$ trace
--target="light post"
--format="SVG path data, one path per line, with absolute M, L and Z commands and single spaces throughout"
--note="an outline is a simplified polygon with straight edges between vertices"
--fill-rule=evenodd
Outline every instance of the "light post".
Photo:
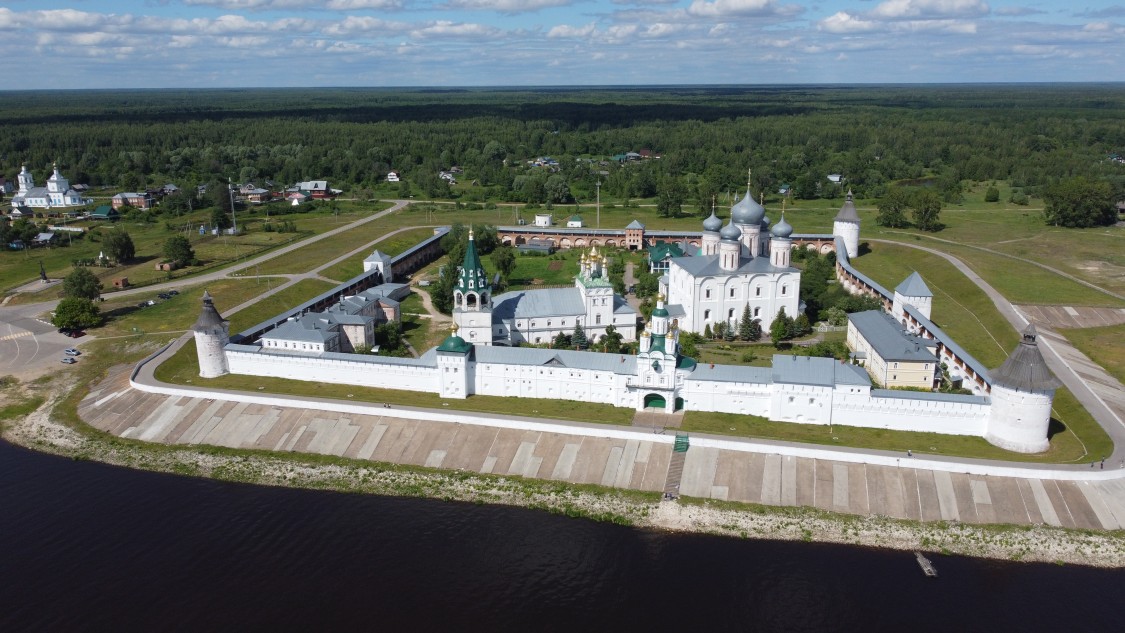
M 228 191 L 230 200 L 232 217 L 233 231 L 236 235 L 238 232 L 237 225 L 237 221 L 235 213 L 235 208 L 233 194 L 233 187 L 230 179 L 228 176 Z
M 596 184 L 596 217 L 597 215 L 596 224 L 596 228 L 600 229 L 600 189 L 601 183 L 599 178 Z

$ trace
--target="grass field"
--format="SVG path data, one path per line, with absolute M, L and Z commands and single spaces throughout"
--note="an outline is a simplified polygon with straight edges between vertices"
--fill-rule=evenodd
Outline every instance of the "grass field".
M 236 236 L 198 235 L 198 225 L 209 222 L 210 210 L 203 210 L 172 219 L 162 219 L 146 224 L 122 220 L 113 224 L 84 221 L 70 224 L 91 230 L 83 239 L 72 241 L 70 245 L 16 252 L 0 250 L 0 290 L 8 290 L 38 278 L 40 261 L 50 278 L 62 278 L 71 271 L 75 259 L 95 259 L 103 249 L 100 234 L 119 226 L 128 232 L 136 247 L 136 258 L 130 264 L 108 268 L 90 268 L 102 279 L 107 291 L 112 290 L 112 278 L 127 277 L 134 286 L 168 280 L 168 273 L 155 270 L 155 264 L 163 260 L 163 247 L 169 236 L 182 235 L 187 237 L 201 262 L 200 266 L 183 269 L 174 273 L 177 278 L 222 266 L 229 262 L 259 254 L 299 239 L 320 233 L 386 208 L 387 204 L 371 204 L 363 205 L 341 202 L 336 216 L 325 205 L 307 209 L 302 213 L 294 213 L 292 207 L 280 206 L 271 211 L 270 220 L 275 224 L 282 220 L 291 220 L 296 226 L 298 233 L 265 232 L 260 229 L 266 220 L 264 209 L 260 207 L 238 213 L 239 227 L 245 232 Z M 16 300 L 23 303 L 49 300 L 57 296 L 58 290 L 53 288 L 42 292 L 19 295 Z M 59 243 L 68 244 L 65 234 Z
M 317 279 L 302 279 L 291 286 L 275 294 L 264 298 L 247 308 L 227 317 L 230 321 L 230 330 L 232 334 L 240 332 L 265 320 L 292 309 L 304 302 L 335 287 L 332 283 Z
M 200 299 L 205 289 L 212 294 L 217 310 L 225 316 L 228 310 L 245 302 L 266 291 L 266 282 L 251 278 L 231 278 L 179 288 L 181 293 L 168 300 L 159 300 L 154 293 L 152 298 L 158 302 L 155 306 L 137 307 L 140 301 L 147 298 L 135 297 L 113 301 L 107 300 L 101 307 L 108 320 L 106 325 L 91 332 L 99 337 L 120 336 L 142 333 L 177 332 L 188 329 L 199 316 L 201 305 Z
M 421 227 L 414 229 L 409 229 L 378 242 L 372 247 L 393 257 L 400 254 L 427 238 L 433 235 L 433 227 Z M 362 252 L 321 272 L 323 276 L 343 282 L 363 273 L 363 260 L 372 253 Z
M 1125 324 L 1120 325 L 1078 329 L 1059 329 L 1058 332 L 1067 338 L 1074 346 L 1118 380 L 1125 384 Z

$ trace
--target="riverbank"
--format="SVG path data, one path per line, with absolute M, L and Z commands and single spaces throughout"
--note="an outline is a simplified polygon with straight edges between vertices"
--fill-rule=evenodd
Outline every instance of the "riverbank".
M 729 537 L 831 543 L 906 550 L 921 550 L 1005 560 L 1050 562 L 1103 567 L 1125 567 L 1125 537 L 1117 532 L 1110 533 L 1039 526 L 980 525 L 955 522 L 915 522 L 881 517 L 838 514 L 815 509 L 762 506 L 685 498 L 677 502 L 663 502 L 654 493 L 455 471 L 446 471 L 307 454 L 239 450 L 205 446 L 169 446 L 122 439 L 90 429 L 77 429 L 56 418 L 52 411 L 64 396 L 55 396 L 24 418 L 8 422 L 3 435 L 8 441 L 39 451 L 144 470 L 257 484 L 369 494 L 418 497 L 539 509 L 559 514 L 651 529 L 715 534 Z

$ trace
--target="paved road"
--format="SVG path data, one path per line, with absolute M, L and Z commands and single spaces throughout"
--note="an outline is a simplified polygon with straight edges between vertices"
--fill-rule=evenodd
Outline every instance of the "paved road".
M 53 326 L 36 318 L 49 312 L 58 303 L 58 299 L 39 303 L 0 307 L 0 375 L 9 374 L 30 378 L 60 362 L 63 349 L 80 344 L 91 338 L 71 339 L 59 334 Z M 248 260 L 236 263 L 222 269 L 191 277 L 180 278 L 175 281 L 114 292 L 105 295 L 111 299 L 141 295 L 149 297 L 165 290 L 217 280 L 247 269 L 315 242 L 326 239 L 391 214 L 405 207 L 410 200 L 394 200 L 390 208 L 318 235 L 301 240 Z M 303 278 L 317 275 L 326 265 L 306 274 L 290 276 L 288 281 L 266 294 L 273 294 Z M 329 263 L 329 265 L 371 246 L 367 245 Z
M 1040 327 L 1038 343 L 1048 366 L 1105 430 L 1114 442 L 1114 453 L 1106 458 L 1109 463 L 1118 464 L 1125 458 L 1125 387 L 1103 369 L 1071 345 L 1066 339 L 1050 329 Z M 868 241 L 887 243 L 917 249 L 939 256 L 950 262 L 986 293 L 1003 316 L 1017 331 L 1021 331 L 1031 322 L 1018 309 L 958 258 L 933 248 L 890 240 L 872 239 Z

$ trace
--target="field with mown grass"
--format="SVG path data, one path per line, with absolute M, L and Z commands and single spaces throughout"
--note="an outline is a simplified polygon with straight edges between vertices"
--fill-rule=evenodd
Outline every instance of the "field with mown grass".
M 336 284 L 317 279 L 302 279 L 287 288 L 267 297 L 263 298 L 252 305 L 230 316 L 223 315 L 231 321 L 229 330 L 232 335 L 294 308 L 302 303 L 334 288 Z
M 1074 329 L 1057 329 L 1058 333 L 1066 337 L 1069 342 L 1092 360 L 1103 368 L 1118 380 L 1125 384 L 1125 324 L 1111 326 Z
M 434 227 L 421 227 L 413 229 L 408 229 L 380 240 L 371 247 L 393 257 L 398 255 L 433 235 Z M 330 267 L 320 273 L 325 277 L 343 282 L 353 278 L 363 272 L 363 262 L 365 258 L 371 255 L 371 251 L 365 251 Z
M 207 290 L 213 297 L 216 308 L 225 316 L 227 311 L 267 291 L 268 285 L 266 279 L 248 278 L 228 278 L 179 288 L 180 294 L 165 300 L 158 299 L 154 290 L 151 296 L 122 298 L 117 300 L 108 300 L 101 304 L 102 314 L 108 318 L 105 326 L 89 331 L 100 338 L 136 334 L 184 331 L 189 328 L 199 316 L 203 291 Z M 157 301 L 156 305 L 139 307 L 139 303 L 150 298 Z M 275 287 L 285 280 L 276 279 L 271 282 Z

